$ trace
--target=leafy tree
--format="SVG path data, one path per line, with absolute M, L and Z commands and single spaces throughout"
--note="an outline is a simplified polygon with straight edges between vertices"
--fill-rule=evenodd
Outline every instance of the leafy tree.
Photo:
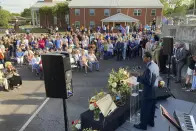
M 54 16 L 57 16 L 58 25 L 63 26 L 61 25 L 65 24 L 65 15 L 69 14 L 69 10 L 68 5 L 67 3 L 58 3 L 58 4 L 54 6 L 52 11 Z
M 57 24 L 61 27 L 66 24 L 65 21 L 65 17 L 68 13 L 69 15 L 69 12 L 68 3 L 64 2 L 60 3 L 59 3 L 52 7 L 50 7 L 46 6 L 39 9 L 40 17 L 43 17 L 45 20 L 45 25 L 48 27 L 52 26 L 50 25 L 50 21 L 53 20 L 53 16 L 56 16 L 57 18 Z
M 2 9 L 0 9 L 0 27 L 6 27 L 7 28 L 8 27 L 8 23 L 11 18 L 11 14 L 9 13 L 10 12 Z
M 40 16 L 40 18 L 42 14 L 45 19 L 45 24 L 48 28 L 50 26 L 49 23 L 50 25 L 49 21 L 49 17 L 52 13 L 52 7 L 44 6 L 45 7 L 41 7 L 39 10 Z
M 193 4 L 196 4 L 196 0 L 191 0 L 189 7 L 189 9 L 194 9 L 194 6 L 196 6 L 196 5 Z M 195 8 L 196 8 L 196 7 L 195 7 Z
M 20 14 L 18 13 L 12 13 L 11 16 L 20 16 Z
M 171 16 L 172 14 L 175 15 L 184 15 L 186 13 L 187 7 L 187 6 L 183 4 L 183 1 L 185 0 L 172 0 L 169 2 L 166 0 L 160 0 L 164 6 L 163 13 L 165 16 Z M 172 4 L 173 8 L 171 6 Z
M 164 16 L 166 16 L 170 15 L 173 11 L 173 9 L 172 9 L 167 1 L 168 0 L 160 0 L 163 5 L 164 6 L 163 11 Z
M 31 18 L 31 9 L 27 8 L 25 8 L 23 12 L 21 14 L 22 17 L 26 17 Z

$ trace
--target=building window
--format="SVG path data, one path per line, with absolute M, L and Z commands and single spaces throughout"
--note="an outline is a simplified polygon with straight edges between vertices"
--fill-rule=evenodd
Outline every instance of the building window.
M 95 26 L 95 22 L 94 21 L 90 21 L 90 27 L 94 28 Z
M 121 9 L 117 9 L 117 13 L 121 13 Z
M 151 16 L 156 16 L 156 9 L 152 9 L 151 12 Z
M 90 16 L 95 16 L 95 9 L 90 9 L 89 12 Z
M 76 28 L 80 28 L 80 21 L 75 21 L 75 26 Z
M 110 16 L 110 10 L 108 9 L 104 9 L 104 16 Z
M 141 16 L 141 11 L 142 13 L 141 9 L 134 9 L 134 16 Z
M 79 16 L 80 14 L 80 9 L 75 9 L 75 16 Z

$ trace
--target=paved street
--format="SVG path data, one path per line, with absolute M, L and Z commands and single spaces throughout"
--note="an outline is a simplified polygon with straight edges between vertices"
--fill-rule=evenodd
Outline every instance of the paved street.
M 16 89 L 12 91 L 8 92 L 0 92 L 0 131 L 18 131 L 36 110 L 43 102 L 46 98 L 45 97 L 44 83 L 37 78 L 29 69 L 23 67 L 19 70 L 23 79 L 23 87 L 20 89 Z M 96 91 L 100 91 L 101 89 L 105 89 L 107 82 L 108 74 L 112 68 L 116 68 L 130 66 L 130 67 L 139 65 L 143 65 L 142 60 L 138 58 L 130 61 L 126 61 L 118 62 L 114 60 L 101 61 L 101 66 L 100 72 L 93 72 L 86 75 L 81 71 L 74 71 L 73 76 L 74 96 L 67 100 L 68 117 L 70 122 L 75 119 L 79 119 L 81 113 L 88 109 L 88 101 L 89 97 L 93 96 Z M 27 127 L 24 131 L 64 131 L 64 124 L 63 111 L 62 100 L 58 99 L 50 99 L 42 109 L 35 117 Z M 172 91 L 176 98 L 192 102 L 196 102 L 196 94 L 182 91 L 180 85 L 177 85 L 172 82 L 171 87 Z M 163 76 L 164 78 L 167 76 Z

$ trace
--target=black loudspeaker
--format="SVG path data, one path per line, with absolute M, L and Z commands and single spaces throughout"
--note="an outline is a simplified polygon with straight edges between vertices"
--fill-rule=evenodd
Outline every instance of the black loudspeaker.
M 71 69 L 70 60 L 69 54 L 51 53 L 49 54 L 45 54 L 41 56 L 42 60 L 43 69 L 44 75 L 45 88 L 46 92 L 46 96 L 52 98 L 62 98 L 66 99 L 73 95 L 72 78 L 72 73 Z
M 163 54 L 166 55 L 172 55 L 173 51 L 173 44 L 174 40 L 173 42 L 173 37 L 164 37 L 163 40 Z
M 156 96 L 156 100 L 164 100 L 170 97 L 171 96 L 169 91 L 168 91 L 166 87 L 162 88 L 160 88 L 156 87 L 155 92 Z

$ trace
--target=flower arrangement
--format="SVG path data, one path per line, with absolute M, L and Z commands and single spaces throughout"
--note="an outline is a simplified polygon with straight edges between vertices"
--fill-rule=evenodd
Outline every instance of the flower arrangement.
M 159 81 L 158 86 L 160 88 L 164 88 L 165 84 L 165 82 L 163 81 Z
M 122 68 L 120 68 L 116 73 L 113 69 L 109 76 L 108 83 L 109 84 L 108 87 L 110 91 L 111 92 L 115 94 L 122 93 L 129 93 L 130 89 L 128 82 L 126 81 L 130 76 L 130 75 L 127 71 L 126 69 Z
M 119 100 L 123 97 L 126 97 L 127 94 L 130 94 L 130 87 L 128 81 L 126 81 L 130 76 L 129 72 L 125 69 L 124 68 L 120 68 L 116 73 L 113 69 L 109 76 L 108 83 L 108 88 L 112 95 L 115 96 L 116 96 L 114 100 L 114 101 Z
M 92 111 L 94 111 L 94 119 L 95 121 L 99 121 L 99 118 L 100 110 L 97 104 L 96 103 L 99 99 L 103 98 L 106 94 L 105 92 L 99 92 L 101 93 L 96 93 L 98 94 L 94 96 L 90 99 L 89 104 L 89 109 Z
M 94 130 L 91 128 L 87 128 L 82 130 L 83 131 L 97 131 L 99 130 Z
M 74 120 L 76 121 L 72 121 L 72 131 L 77 131 L 81 129 L 81 121 L 79 120 Z

